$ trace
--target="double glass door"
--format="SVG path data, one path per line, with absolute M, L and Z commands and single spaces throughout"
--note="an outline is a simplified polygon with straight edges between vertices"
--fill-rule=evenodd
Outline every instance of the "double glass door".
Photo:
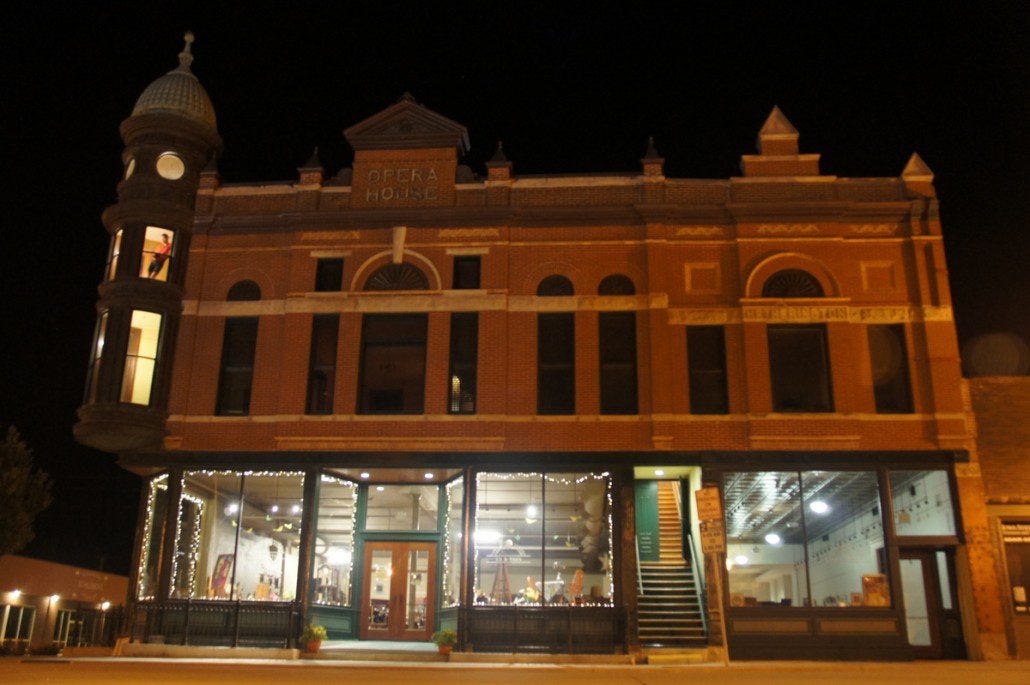
M 361 620 L 361 638 L 371 640 L 404 640 L 421 641 L 429 639 L 434 625 L 436 554 L 436 544 L 424 542 L 366 542 L 364 549 L 363 598 Z

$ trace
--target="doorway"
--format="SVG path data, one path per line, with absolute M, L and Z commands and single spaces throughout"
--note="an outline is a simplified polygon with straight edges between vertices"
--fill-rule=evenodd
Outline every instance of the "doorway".
M 366 640 L 427 641 L 433 633 L 436 584 L 436 542 L 370 542 L 364 545 L 364 564 L 360 638 Z
M 956 594 L 953 550 L 915 549 L 901 549 L 899 555 L 900 575 L 902 587 L 908 640 L 917 658 L 934 659 L 954 659 L 966 657 Z

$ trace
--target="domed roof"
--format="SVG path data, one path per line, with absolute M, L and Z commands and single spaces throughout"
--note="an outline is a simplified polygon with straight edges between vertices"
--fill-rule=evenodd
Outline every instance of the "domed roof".
M 139 97 L 132 111 L 132 116 L 151 113 L 162 113 L 177 114 L 204 124 L 212 128 L 216 128 L 216 115 L 209 97 L 197 78 L 189 69 L 193 58 L 190 48 L 195 36 L 188 32 L 185 36 L 185 48 L 179 55 L 179 66 L 151 83 Z

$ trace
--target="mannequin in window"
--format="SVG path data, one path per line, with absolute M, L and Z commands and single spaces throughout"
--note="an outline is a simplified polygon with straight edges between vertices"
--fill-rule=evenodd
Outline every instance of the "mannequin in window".
M 162 244 L 157 247 L 153 253 L 151 262 L 148 267 L 148 278 L 156 278 L 159 274 L 164 264 L 169 258 L 172 247 L 168 232 L 161 235 Z

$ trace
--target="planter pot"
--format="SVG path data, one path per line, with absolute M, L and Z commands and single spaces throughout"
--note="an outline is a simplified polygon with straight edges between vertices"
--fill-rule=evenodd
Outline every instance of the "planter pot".
M 453 649 L 453 645 L 438 645 L 439 654 L 447 656 L 450 655 Z
M 319 652 L 321 646 L 322 640 L 311 640 L 306 645 L 306 649 L 307 653 L 315 654 Z

